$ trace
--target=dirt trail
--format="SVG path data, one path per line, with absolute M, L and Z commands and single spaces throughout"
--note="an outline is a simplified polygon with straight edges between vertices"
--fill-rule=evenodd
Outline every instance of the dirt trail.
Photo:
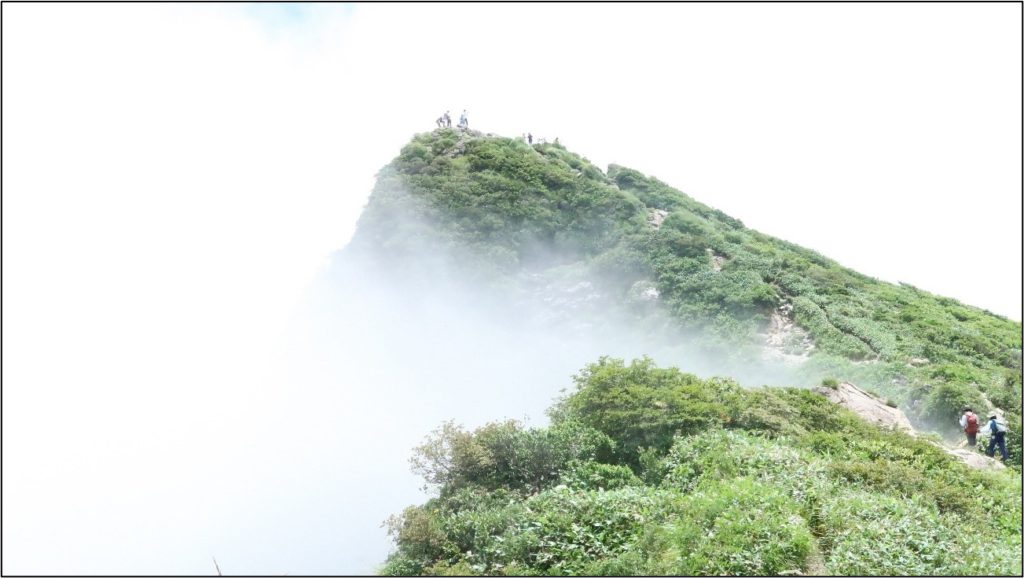
M 834 389 L 830 387 L 815 387 L 814 391 L 858 414 L 864 419 L 881 427 L 903 431 L 915 437 L 920 433 L 910 423 L 905 414 L 898 408 L 889 406 L 885 401 L 876 397 L 848 382 L 842 382 Z M 979 469 L 1002 469 L 1006 467 L 997 460 L 965 448 L 952 448 L 940 443 L 928 440 L 968 466 Z

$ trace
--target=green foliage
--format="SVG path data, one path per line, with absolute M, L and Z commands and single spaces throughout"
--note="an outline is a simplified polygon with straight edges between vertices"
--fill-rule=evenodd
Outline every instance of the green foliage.
M 595 559 L 615 558 L 635 548 L 648 523 L 670 514 L 677 509 L 670 503 L 672 495 L 647 488 L 631 487 L 607 492 L 574 492 L 567 490 L 545 492 L 529 501 L 528 506 L 532 515 L 531 525 L 537 538 L 537 549 L 533 556 L 533 565 L 547 574 L 578 575 Z
M 962 406 L 1001 408 L 1009 427 L 1010 471 L 985 473 L 966 468 L 928 440 L 877 429 L 811 391 L 785 388 L 744 390 L 728 379 L 702 379 L 643 359 L 631 362 L 603 358 L 575 376 L 575 388 L 551 410 L 551 427 L 526 429 L 514 422 L 495 422 L 472 431 L 446 423 L 414 453 L 414 469 L 439 490 L 438 497 L 391 520 L 389 527 L 397 545 L 381 573 L 452 575 L 495 574 L 768 574 L 798 570 L 806 574 L 1021 574 L 1021 324 L 903 284 L 893 285 L 858 274 L 811 250 L 745 228 L 742 223 L 649 176 L 613 164 L 606 175 L 587 160 L 555 144 L 536 145 L 470 132 L 440 130 L 416 136 L 380 174 L 350 251 L 390 265 L 395 284 L 413 275 L 452 271 L 488 287 L 528 292 L 535 279 L 595 283 L 611 308 L 643 324 L 668 323 L 697 335 L 704 352 L 741 363 L 761 351 L 765 332 L 787 318 L 806 333 L 814 348 L 791 336 L 786 353 L 810 355 L 798 370 L 802 384 L 836 388 L 844 380 L 872 389 L 889 405 L 903 407 L 914 421 L 953 435 Z M 657 228 L 648 219 L 656 210 L 669 212 Z
M 1024 439 L 1022 439 L 1022 421 L 1020 412 L 1006 412 L 1004 418 L 1008 425 L 1008 431 L 1006 435 L 1006 442 L 1008 453 L 1007 465 L 1020 471 L 1022 463 L 1022 443 L 1024 443 Z
M 473 485 L 488 489 L 506 488 L 526 492 L 535 492 L 556 482 L 562 471 L 568 469 L 571 464 L 602 458 L 607 459 L 613 451 L 614 443 L 606 435 L 572 420 L 565 420 L 550 428 L 538 429 L 524 429 L 516 421 L 492 422 L 472 432 L 468 432 L 451 422 L 445 423 L 430 436 L 424 444 L 415 449 L 412 461 L 413 471 L 422 475 L 429 484 L 443 487 L 447 492 Z
M 971 407 L 982 413 L 985 406 L 984 399 L 977 388 L 962 382 L 953 381 L 939 384 L 925 390 L 918 415 L 923 419 L 937 425 L 946 425 L 946 431 L 953 430 L 958 427 L 958 421 L 964 407 Z
M 813 538 L 805 520 L 801 517 L 799 504 L 775 488 L 743 477 L 703 484 L 681 501 L 682 514 L 656 530 L 646 549 L 650 560 L 648 573 L 659 575 L 771 575 L 804 568 L 812 551 Z
M 742 390 L 733 382 L 725 380 L 703 380 L 674 368 L 660 369 L 648 358 L 635 360 L 627 367 L 622 360 L 601 358 L 600 362 L 589 365 L 575 377 L 577 391 L 562 401 L 555 413 L 559 419 L 574 419 L 606 434 L 617 442 L 617 458 L 628 464 L 638 466 L 638 449 L 647 447 L 662 451 L 667 450 L 677 432 L 693 433 L 704 428 L 728 424 L 732 419 L 722 403 L 740 395 Z
M 912 466 L 898 461 L 872 460 L 870 461 L 835 461 L 830 464 L 830 473 L 838 479 L 901 497 L 923 496 L 922 501 L 931 498 L 943 511 L 956 511 L 966 514 L 973 504 L 966 493 L 956 491 L 941 480 L 927 476 Z
M 1015 553 L 1013 546 L 1020 543 L 1018 526 L 1015 539 L 1009 532 L 1001 536 L 1002 544 L 993 544 L 977 526 L 988 522 L 983 518 L 974 523 L 959 516 L 942 515 L 916 500 L 861 492 L 848 492 L 822 505 L 823 524 L 829 528 L 826 568 L 830 573 L 842 575 L 1020 575 L 1021 561 L 1019 547 Z
M 1019 574 L 1021 569 L 1021 476 L 1016 471 L 975 471 L 953 458 L 931 440 L 877 428 L 811 390 L 786 388 L 743 390 L 728 382 L 657 368 L 648 358 L 632 362 L 603 358 L 579 372 L 576 389 L 555 405 L 551 427 L 524 429 L 514 422 L 496 422 L 469 432 L 449 423 L 439 428 L 417 452 L 416 467 L 430 483 L 441 484 L 439 497 L 388 521 L 397 547 L 381 570 L 383 574 L 484 575 L 770 575 L 779 573 L 881 575 L 912 574 Z
M 936 513 L 910 500 L 873 494 L 854 493 L 826 503 L 822 508 L 823 523 L 831 531 L 826 543 L 827 557 L 826 566 L 830 573 L 843 575 L 918 575 L 935 573 L 936 569 L 945 567 L 950 561 L 951 535 L 942 525 Z
M 631 469 L 623 465 L 609 464 L 587 461 L 579 464 L 562 473 L 560 482 L 570 488 L 586 490 L 613 490 L 631 486 L 642 485 L 642 481 L 635 475 Z
M 829 377 L 871 386 L 903 406 L 911 417 L 953 431 L 947 419 L 962 399 L 983 395 L 1006 412 L 1021 407 L 1021 324 L 905 284 L 893 285 L 858 274 L 811 250 L 745 228 L 742 223 L 654 178 L 625 167 L 610 165 L 607 176 L 586 159 L 555 144 L 528 146 L 522 141 L 448 129 L 417 135 L 381 173 L 352 243 L 356 249 L 383 251 L 400 276 L 419 270 L 459 270 L 502 287 L 516 286 L 537 273 L 547 273 L 566 265 L 580 265 L 582 279 L 599 282 L 610 303 L 631 303 L 630 313 L 638 318 L 667 312 L 677 325 L 701 332 L 702 345 L 723 358 L 763 346 L 763 333 L 783 303 L 793 306 L 789 316 L 813 340 L 804 386 Z M 630 298 L 630 289 L 641 280 L 660 293 L 656 304 L 645 306 Z M 647 217 L 655 209 L 669 212 L 657 230 L 647 223 Z M 443 248 L 451 260 L 437 265 L 431 256 Z M 976 391 L 974 396 L 953 392 L 959 385 Z M 790 353 L 801 353 L 801 343 L 789 343 Z
M 382 174 L 360 222 L 360 235 L 365 230 L 392 238 L 402 235 L 406 222 L 392 218 L 396 202 L 381 207 L 380 199 L 390 199 L 402 204 L 417 204 L 420 214 L 429 218 L 436 229 L 442 230 L 452 246 L 474 247 L 464 255 L 475 268 L 485 266 L 485 260 L 470 257 L 508 251 L 512 257 L 503 270 L 522 264 L 549 264 L 552 255 L 563 261 L 596 254 L 614 247 L 624 231 L 642 226 L 642 205 L 633 197 L 613 187 L 598 168 L 559 147 L 532 148 L 514 140 L 443 130 L 417 136 Z M 392 174 L 400 178 L 383 178 Z
M 817 482 L 824 478 L 824 469 L 818 461 L 789 446 L 771 441 L 765 438 L 740 431 L 715 431 L 695 436 L 679 437 L 664 462 L 669 472 L 662 482 L 663 486 L 678 488 L 688 492 L 700 484 L 714 480 L 727 480 L 735 478 L 749 478 L 768 483 L 775 487 L 797 496 L 804 495 Z

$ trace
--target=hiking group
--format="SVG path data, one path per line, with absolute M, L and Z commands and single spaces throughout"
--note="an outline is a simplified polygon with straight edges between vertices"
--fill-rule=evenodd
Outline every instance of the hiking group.
M 435 121 L 439 129 L 440 128 L 449 128 L 452 126 L 449 111 L 447 111 Z M 463 110 L 457 127 L 463 129 L 468 129 L 468 119 L 466 110 Z
M 991 414 L 988 423 L 984 426 L 990 435 L 986 455 L 994 457 L 996 446 L 1000 450 L 1002 462 L 1006 462 L 1008 455 L 1005 442 L 1007 429 L 1006 425 L 998 420 L 996 414 Z M 960 425 L 967 438 L 967 445 L 973 447 L 977 445 L 977 435 L 981 429 L 977 416 L 970 407 L 965 407 L 961 416 Z
M 521 138 L 529 144 L 531 145 L 534 144 L 535 139 L 532 133 L 524 133 Z M 547 144 L 546 138 L 541 137 L 536 139 L 537 144 Z M 554 144 L 559 146 L 559 139 L 556 137 L 554 140 Z

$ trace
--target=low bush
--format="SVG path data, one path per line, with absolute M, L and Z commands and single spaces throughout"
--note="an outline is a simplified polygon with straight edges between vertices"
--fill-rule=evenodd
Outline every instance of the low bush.
M 1020 570 L 1021 478 L 1017 472 L 971 470 L 928 439 L 877 428 L 810 390 L 786 388 L 744 390 L 727 380 L 706 379 L 658 368 L 648 359 L 630 363 L 604 358 L 577 375 L 577 389 L 555 404 L 549 428 L 524 429 L 514 422 L 494 422 L 471 432 L 447 423 L 418 450 L 417 466 L 431 483 L 440 484 L 440 496 L 389 521 L 398 546 L 381 571 L 392 574 L 595 575 L 836 573 L 869 575 L 916 574 L 1014 573 Z
M 574 378 L 577 390 L 561 401 L 553 414 L 561 419 L 572 418 L 607 435 L 616 441 L 616 455 L 619 460 L 634 467 L 638 466 L 638 449 L 653 448 L 660 452 L 667 451 L 676 432 L 693 433 L 712 427 L 728 425 L 733 419 L 728 408 L 744 394 L 736 383 L 728 380 L 704 380 L 673 368 L 657 368 L 649 358 L 635 360 L 627 367 L 622 360 L 603 358 L 597 363 L 589 365 Z
M 429 484 L 440 486 L 447 492 L 470 486 L 492 489 L 503 488 L 526 492 L 536 492 L 557 482 L 561 473 L 573 464 L 598 459 L 609 459 L 615 445 L 606 435 L 572 420 L 564 420 L 551 428 L 525 429 L 515 421 L 493 422 L 470 433 L 450 422 L 435 431 L 424 444 L 415 449 L 412 460 L 413 471 L 422 474 Z
M 953 433 L 958 431 L 958 422 L 964 407 L 973 407 L 975 411 L 983 412 L 986 406 L 985 401 L 977 387 L 961 382 L 946 382 L 937 384 L 926 390 L 923 397 L 917 414 L 919 418 L 946 433 Z
M 620 465 L 598 463 L 591 461 L 587 461 L 572 466 L 561 474 L 560 482 L 573 489 L 596 490 L 613 490 L 631 486 L 636 486 L 644 484 L 633 472 L 630 468 Z
M 956 557 L 954 533 L 945 528 L 938 513 L 912 499 L 863 492 L 847 491 L 824 503 L 821 510 L 822 522 L 826 532 L 820 541 L 826 557 L 826 568 L 830 574 L 845 575 L 915 575 L 934 574 L 948 566 Z
M 651 575 L 771 575 L 802 570 L 807 566 L 814 540 L 805 520 L 801 517 L 799 505 L 776 488 L 745 478 L 705 483 L 680 502 L 682 512 L 658 528 L 645 545 L 649 561 L 646 570 Z

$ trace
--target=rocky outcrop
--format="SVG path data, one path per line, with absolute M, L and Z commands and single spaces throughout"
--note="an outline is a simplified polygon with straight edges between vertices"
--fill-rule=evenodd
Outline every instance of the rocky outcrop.
M 651 302 L 658 301 L 660 297 L 660 293 L 655 282 L 648 280 L 640 280 L 632 285 L 628 293 L 628 299 L 632 302 Z
M 969 466 L 978 469 L 996 470 L 1005 468 L 1004 464 L 997 460 L 967 448 L 951 449 L 943 447 L 946 452 L 957 458 Z
M 726 260 L 726 257 L 716 254 L 712 249 L 708 248 L 706 251 L 709 257 L 712 269 L 716 272 L 720 272 L 722 269 L 722 267 Z
M 648 214 L 648 222 L 655 230 L 659 229 L 662 223 L 667 216 L 668 212 L 664 210 L 660 209 L 652 209 Z
M 878 398 L 850 383 L 842 382 L 834 388 L 824 386 L 814 388 L 814 391 L 826 397 L 832 401 L 854 412 L 864 419 L 881 427 L 913 433 L 914 429 L 905 415 L 900 409 L 887 405 L 884 400 Z
M 815 346 L 808 332 L 794 322 L 791 303 L 783 303 L 771 316 L 768 331 L 764 336 L 765 342 L 765 357 L 791 363 L 801 363 L 806 361 Z
M 865 391 L 850 383 L 844 382 L 838 384 L 835 388 L 824 386 L 812 388 L 816 392 L 852 411 L 866 420 L 883 428 L 901 431 L 916 437 L 918 433 L 901 410 L 888 404 L 883 400 Z M 928 440 L 949 454 L 972 468 L 994 470 L 1002 469 L 1006 467 L 999 461 L 967 448 L 951 448 L 938 442 Z

